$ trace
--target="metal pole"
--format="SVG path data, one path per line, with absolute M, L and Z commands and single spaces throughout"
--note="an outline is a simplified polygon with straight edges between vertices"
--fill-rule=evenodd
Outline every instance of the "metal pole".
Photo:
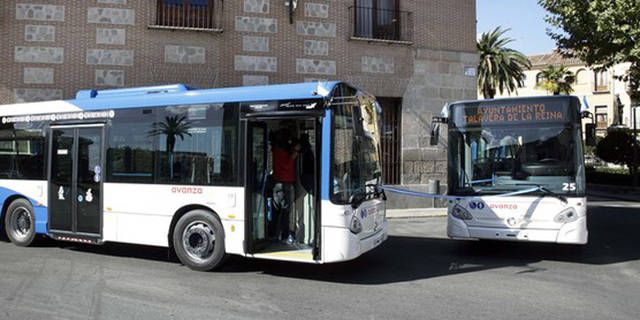
M 638 109 L 637 105 L 630 109 L 633 111 L 633 167 L 634 165 L 633 172 L 633 177 L 631 177 L 633 180 L 633 187 L 638 187 L 638 172 L 636 164 L 638 163 L 638 117 L 637 113 Z

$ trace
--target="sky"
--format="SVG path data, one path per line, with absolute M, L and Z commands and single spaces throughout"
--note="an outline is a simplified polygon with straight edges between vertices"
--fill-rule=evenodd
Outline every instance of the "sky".
M 512 29 L 505 35 L 515 40 L 508 47 L 515 49 L 527 55 L 548 53 L 554 50 L 555 46 L 555 42 L 546 34 L 546 30 L 550 26 L 543 20 L 547 12 L 537 4 L 537 0 L 477 0 L 477 29 L 478 35 L 492 30 L 498 26 Z

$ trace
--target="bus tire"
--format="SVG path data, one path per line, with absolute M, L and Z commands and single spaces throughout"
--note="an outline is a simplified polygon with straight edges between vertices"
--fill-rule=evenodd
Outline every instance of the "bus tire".
M 221 221 L 211 212 L 206 210 L 197 209 L 188 212 L 179 219 L 175 226 L 173 234 L 173 245 L 175 253 L 178 258 L 183 264 L 191 269 L 199 271 L 209 271 L 219 267 L 224 261 L 226 256 L 224 231 Z
M 21 198 L 13 201 L 7 208 L 4 221 L 5 233 L 11 242 L 18 246 L 26 247 L 32 245 L 36 237 L 35 226 L 36 222 L 33 208 L 30 202 L 25 199 Z

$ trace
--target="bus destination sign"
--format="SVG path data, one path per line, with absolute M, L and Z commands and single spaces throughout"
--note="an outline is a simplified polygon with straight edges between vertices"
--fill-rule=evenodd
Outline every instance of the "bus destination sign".
M 462 116 L 462 119 L 458 118 L 457 120 L 461 120 L 467 125 L 496 124 L 502 124 L 528 122 L 563 122 L 570 121 L 566 105 L 561 103 L 553 103 L 549 104 L 537 103 L 505 105 L 482 105 L 471 107 L 467 106 L 464 110 L 459 110 L 458 116 Z

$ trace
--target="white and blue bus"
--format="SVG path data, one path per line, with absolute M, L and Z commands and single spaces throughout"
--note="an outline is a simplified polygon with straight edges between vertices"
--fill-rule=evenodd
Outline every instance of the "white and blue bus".
M 57 240 L 96 244 L 115 242 L 165 247 L 172 249 L 183 264 L 195 270 L 210 270 L 220 265 L 228 254 L 259 258 L 314 263 L 328 263 L 353 259 L 381 244 L 387 237 L 384 195 L 381 187 L 380 145 L 378 123 L 379 106 L 374 97 L 345 83 L 326 82 L 282 85 L 196 90 L 183 85 L 80 91 L 74 100 L 40 102 L 0 106 L 0 217 L 9 240 L 18 245 L 27 246 L 43 235 Z M 302 156 L 296 158 L 295 180 L 287 218 L 294 238 L 283 239 L 282 206 L 278 207 L 273 199 L 278 191 L 273 180 L 273 138 L 284 125 L 288 128 L 288 139 L 303 145 Z
M 573 244 L 585 244 L 588 238 L 585 170 L 580 108 L 580 103 L 577 98 L 568 96 L 555 96 L 471 101 L 466 101 L 450 104 L 444 111 L 448 125 L 448 191 L 449 197 L 447 234 L 455 239 L 484 239 L 551 242 Z

